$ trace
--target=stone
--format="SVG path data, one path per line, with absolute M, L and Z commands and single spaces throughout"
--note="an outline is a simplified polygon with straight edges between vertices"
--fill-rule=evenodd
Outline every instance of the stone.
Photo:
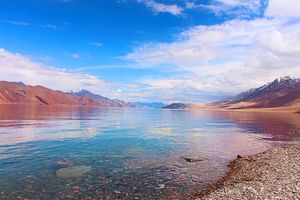
M 59 168 L 64 168 L 73 166 L 73 162 L 71 160 L 65 159 L 61 159 L 60 161 L 59 159 L 56 163 L 56 167 Z
M 82 165 L 80 166 L 76 166 L 64 168 L 62 168 L 56 171 L 56 176 L 62 178 L 74 178 L 79 177 L 91 170 L 91 167 L 89 166 Z
M 155 189 L 162 189 L 166 186 L 163 184 L 158 184 L 158 188 Z
M 73 186 L 74 191 L 75 190 L 79 190 L 81 188 L 78 186 Z
M 184 157 L 184 160 L 187 162 L 198 162 L 203 161 L 203 159 L 191 158 Z

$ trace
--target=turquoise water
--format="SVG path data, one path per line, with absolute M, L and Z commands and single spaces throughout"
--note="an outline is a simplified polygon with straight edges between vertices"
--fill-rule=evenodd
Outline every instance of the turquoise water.
M 208 184 L 221 177 L 226 172 L 228 162 L 238 155 L 245 155 L 260 152 L 269 148 L 273 145 L 278 145 L 298 142 L 300 134 L 300 115 L 292 114 L 257 113 L 173 110 L 143 109 L 59 108 L 6 106 L 0 108 L 0 199 L 130 199 L 185 199 L 189 198 L 198 192 Z M 61 162 L 66 162 L 71 166 L 88 166 L 91 170 L 78 177 L 63 178 L 56 175 L 56 171 L 67 166 L 61 166 Z M 185 161 L 186 157 L 202 160 L 194 163 Z

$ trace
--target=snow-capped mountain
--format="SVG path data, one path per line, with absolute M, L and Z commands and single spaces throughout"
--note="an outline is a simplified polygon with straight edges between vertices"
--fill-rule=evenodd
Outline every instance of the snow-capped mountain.
M 247 91 L 243 92 L 232 98 L 227 99 L 217 102 L 210 104 L 219 107 L 232 107 L 236 108 L 245 107 L 271 107 L 284 106 L 288 106 L 294 103 L 294 101 L 300 101 L 300 78 L 292 78 L 288 76 L 280 78 L 258 88 L 251 89 Z

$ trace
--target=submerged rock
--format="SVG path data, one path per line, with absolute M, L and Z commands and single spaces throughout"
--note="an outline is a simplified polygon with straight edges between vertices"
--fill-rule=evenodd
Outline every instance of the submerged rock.
M 58 160 L 56 163 L 56 167 L 59 168 L 64 168 L 73 166 L 73 161 L 66 159 L 60 159 L 62 160 Z
M 183 159 L 187 162 L 198 162 L 203 161 L 203 159 L 193 158 L 184 157 Z
M 72 178 L 79 177 L 84 174 L 91 170 L 91 168 L 92 167 L 83 165 L 81 166 L 76 166 L 64 168 L 62 168 L 56 171 L 56 176 L 62 178 Z

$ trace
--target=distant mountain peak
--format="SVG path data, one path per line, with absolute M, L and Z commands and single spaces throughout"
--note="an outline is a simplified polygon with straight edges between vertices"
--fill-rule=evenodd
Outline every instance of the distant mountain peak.
M 79 89 L 77 90 L 71 90 L 70 93 L 75 93 L 73 94 L 78 93 L 93 93 L 85 89 Z
M 279 78 L 279 82 L 289 81 L 294 82 L 299 82 L 300 80 L 300 78 L 296 78 L 289 76 L 284 76 Z
M 293 79 L 289 76 L 284 76 L 279 78 L 280 82 L 282 81 L 291 80 Z
M 183 109 L 187 108 L 190 104 L 182 103 L 173 103 L 168 105 L 163 107 L 165 109 Z
M 71 91 L 70 94 L 74 96 L 85 97 L 83 96 L 88 97 L 92 99 L 103 100 L 103 99 L 108 100 L 108 98 L 106 97 L 100 96 L 102 95 L 95 94 L 89 91 L 90 90 L 83 89 L 81 89 L 77 91 Z
M 26 84 L 24 84 L 24 83 L 20 81 L 21 82 L 12 82 L 19 86 L 26 86 Z
M 285 76 L 281 77 L 273 81 L 282 86 L 282 85 L 286 85 L 293 84 L 299 82 L 300 82 L 300 78 L 296 78 L 288 76 Z

